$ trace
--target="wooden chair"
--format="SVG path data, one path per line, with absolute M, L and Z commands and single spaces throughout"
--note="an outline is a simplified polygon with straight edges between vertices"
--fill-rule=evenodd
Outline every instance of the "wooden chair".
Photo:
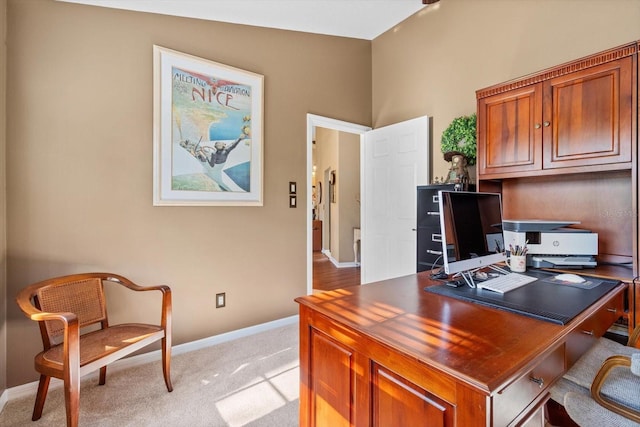
M 551 397 L 563 406 L 571 420 L 581 426 L 591 425 L 606 426 L 640 426 L 640 349 L 636 348 L 640 343 L 640 324 L 630 336 L 626 347 L 603 337 L 585 354 L 575 364 L 551 390 Z
M 161 339 L 162 349 L 162 366 L 166 387 L 170 393 L 173 389 L 170 377 L 171 343 L 171 289 L 167 286 L 142 287 L 121 276 L 108 273 L 87 273 L 54 278 L 30 285 L 19 292 L 16 301 L 22 311 L 31 319 L 39 322 L 44 350 L 35 357 L 35 369 L 41 374 L 32 419 L 37 420 L 41 417 L 51 377 L 63 379 L 67 422 L 68 427 L 77 427 L 79 418 L 79 399 L 80 377 L 100 369 L 99 384 L 105 385 L 106 365 Z M 109 325 L 107 315 L 104 282 L 116 283 L 134 291 L 145 291 L 156 290 L 162 292 L 162 305 L 160 326 L 140 323 Z

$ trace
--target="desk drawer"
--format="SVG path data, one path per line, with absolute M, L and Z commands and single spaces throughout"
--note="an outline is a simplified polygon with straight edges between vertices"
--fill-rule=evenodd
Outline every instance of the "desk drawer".
M 566 347 L 567 369 L 571 367 L 595 342 L 599 338 L 606 332 L 617 319 L 623 315 L 623 299 L 624 297 L 621 291 L 604 306 L 591 316 L 578 325 L 568 336 L 566 342 Z
M 523 411 L 539 397 L 545 393 L 552 382 L 564 373 L 564 346 L 561 345 L 533 368 L 502 390 L 492 397 L 492 402 L 493 426 L 508 426 Z

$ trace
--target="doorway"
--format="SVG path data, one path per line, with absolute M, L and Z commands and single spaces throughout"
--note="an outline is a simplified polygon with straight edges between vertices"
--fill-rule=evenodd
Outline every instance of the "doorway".
M 307 205 L 307 293 L 311 294 L 313 290 L 313 238 L 312 234 L 313 230 L 313 210 L 314 206 L 312 198 L 313 188 L 313 150 L 315 130 L 317 127 L 328 129 L 359 135 L 360 141 L 360 145 L 362 145 L 363 135 L 371 128 L 363 126 L 325 117 L 308 114 L 307 119 Z M 328 181 L 324 181 L 324 171 L 322 170 L 316 178 L 322 182 L 323 200 L 330 208 L 331 202 L 331 194 Z M 323 242 L 323 248 L 327 246 Z
M 308 142 L 307 159 L 307 189 L 309 195 L 307 201 L 307 293 L 313 292 L 312 219 L 312 160 L 313 132 L 316 127 L 330 129 L 358 135 L 360 150 L 360 193 L 358 197 L 361 213 L 361 251 L 360 266 L 361 284 L 373 282 L 415 273 L 417 247 L 415 233 L 416 209 L 415 186 L 428 184 L 429 173 L 430 117 L 424 116 L 372 130 L 367 127 L 307 114 L 307 138 Z M 329 189 L 328 199 L 334 194 Z M 334 183 L 336 178 L 332 175 L 331 179 Z M 336 214 L 331 221 L 335 223 Z

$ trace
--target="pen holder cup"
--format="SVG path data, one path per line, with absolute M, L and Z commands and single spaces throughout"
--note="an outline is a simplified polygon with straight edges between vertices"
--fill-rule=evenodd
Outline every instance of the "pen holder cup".
M 512 272 L 517 272 L 521 273 L 526 271 L 526 255 L 511 255 L 506 261 L 506 263 L 509 267 Z

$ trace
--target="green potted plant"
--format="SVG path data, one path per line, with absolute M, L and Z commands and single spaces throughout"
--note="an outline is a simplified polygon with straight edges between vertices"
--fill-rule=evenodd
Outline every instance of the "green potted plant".
M 474 165 L 476 161 L 477 142 L 476 137 L 476 124 L 477 120 L 475 112 L 474 114 L 455 118 L 442 134 L 441 145 L 441 150 L 445 157 L 445 161 L 451 161 L 452 154 L 462 154 L 466 159 L 468 165 Z
M 451 166 L 445 183 L 466 184 L 470 182 L 469 174 L 467 169 L 467 165 L 474 165 L 476 161 L 477 142 L 476 135 L 476 114 L 455 118 L 442 134 L 441 145 L 441 150 L 447 162 L 451 162 Z

